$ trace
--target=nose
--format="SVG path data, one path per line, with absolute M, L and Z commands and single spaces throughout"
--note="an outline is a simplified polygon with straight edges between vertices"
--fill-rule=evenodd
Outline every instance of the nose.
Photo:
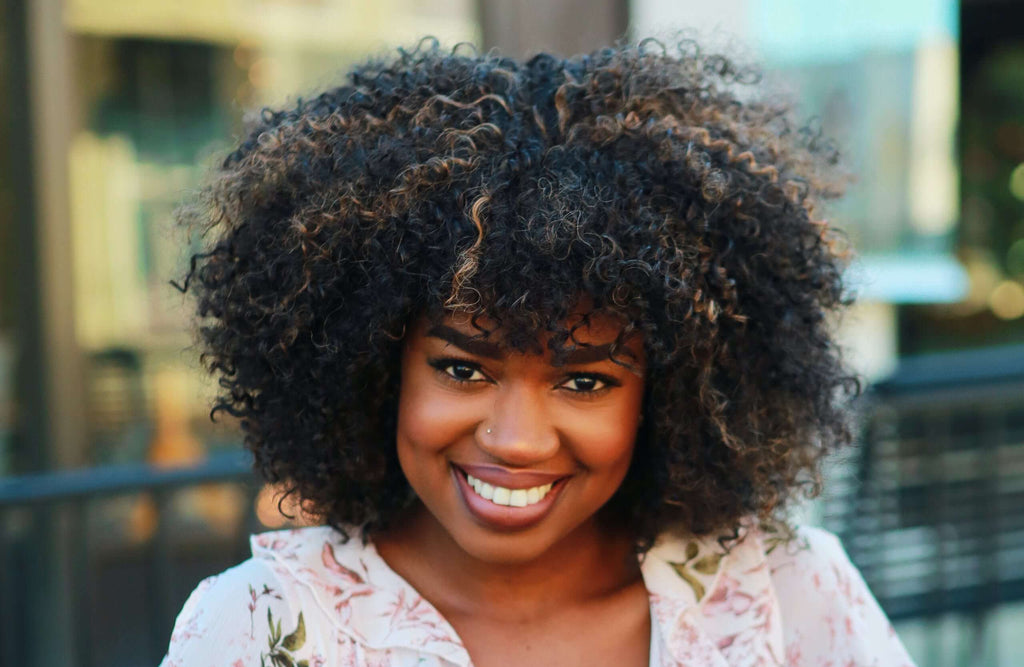
M 559 435 L 551 418 L 548 402 L 543 388 L 531 387 L 526 383 L 512 383 L 501 387 L 496 393 L 494 403 L 487 418 L 478 425 L 477 438 L 480 447 L 498 461 L 511 466 L 528 466 L 547 460 L 554 456 L 560 445 Z

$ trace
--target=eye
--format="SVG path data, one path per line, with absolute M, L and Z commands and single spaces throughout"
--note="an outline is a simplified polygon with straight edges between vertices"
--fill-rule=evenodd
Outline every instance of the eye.
M 608 378 L 594 375 L 578 375 L 570 378 L 560 386 L 572 392 L 585 394 L 602 392 L 617 384 L 617 383 Z
M 445 367 L 444 370 L 455 379 L 462 381 L 478 381 L 486 379 L 484 375 L 476 368 L 462 364 L 452 364 Z
M 429 360 L 429 364 L 448 379 L 460 383 L 471 383 L 488 381 L 490 379 L 474 364 L 454 359 L 439 359 L 435 360 Z

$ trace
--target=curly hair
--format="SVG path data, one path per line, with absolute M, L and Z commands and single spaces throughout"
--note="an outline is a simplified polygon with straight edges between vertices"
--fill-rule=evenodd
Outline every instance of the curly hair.
M 183 288 L 196 294 L 202 360 L 223 388 L 212 410 L 238 416 L 257 469 L 267 481 L 285 484 L 306 507 L 335 528 L 361 524 L 366 534 L 385 528 L 412 501 L 395 452 L 399 364 L 405 327 L 416 318 L 460 310 L 499 323 L 505 345 L 534 350 L 543 333 L 554 351 L 574 343 L 563 322 L 582 301 L 624 323 L 623 334 L 642 332 L 647 362 L 642 422 L 630 470 L 608 509 L 633 529 L 641 551 L 669 526 L 682 525 L 697 535 L 736 529 L 746 517 L 781 518 L 788 499 L 820 491 L 820 461 L 827 452 L 851 439 L 848 399 L 860 391 L 832 337 L 833 316 L 850 302 L 841 278 L 848 257 L 842 235 L 814 215 L 815 205 L 840 193 L 836 150 L 815 131 L 794 123 L 787 104 L 757 97 L 759 74 L 689 43 L 622 45 L 567 59 L 541 54 L 524 61 L 457 48 L 447 52 L 428 40 L 414 49 L 362 64 L 349 72 L 345 84 L 282 110 L 264 110 L 180 219 L 204 232 L 205 248 L 193 255 Z

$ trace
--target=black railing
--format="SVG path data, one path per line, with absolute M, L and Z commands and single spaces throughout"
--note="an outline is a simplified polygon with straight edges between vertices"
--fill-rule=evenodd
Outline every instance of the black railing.
M 825 526 L 840 534 L 850 554 L 890 616 L 896 620 L 959 613 L 970 619 L 981 638 L 988 613 L 1003 604 L 1024 599 L 1024 347 L 905 361 L 890 379 L 874 387 L 867 397 L 862 446 L 833 473 L 825 506 Z M 120 666 L 156 664 L 164 652 L 174 616 L 197 581 L 248 557 L 247 535 L 260 529 L 253 510 L 257 488 L 244 455 L 214 457 L 198 468 L 158 470 L 141 464 L 0 480 L 0 665 Z M 211 485 L 228 485 L 228 495 L 217 496 Z M 229 504 L 236 510 L 216 518 Z
M 256 488 L 247 457 L 234 454 L 215 456 L 196 468 L 160 469 L 145 465 L 126 465 L 26 476 L 0 481 L 0 638 L 0 665 L 71 665 L 77 667 L 157 664 L 166 648 L 173 618 L 198 580 L 247 558 L 247 536 L 260 528 L 253 512 Z M 224 512 L 226 503 L 233 506 L 232 515 L 215 530 L 196 507 L 176 507 L 182 499 L 206 503 L 213 512 Z
M 971 664 L 979 664 L 991 614 L 1006 603 L 1024 600 L 1024 346 L 907 359 L 888 380 L 875 386 L 867 397 L 862 443 L 855 456 L 837 470 L 836 492 L 826 504 L 826 526 L 840 534 L 850 555 L 892 620 L 933 619 L 937 627 L 941 616 L 953 614 L 963 619 Z M 922 664 L 939 664 L 938 654 L 922 657 Z M 938 652 L 942 644 L 936 635 L 928 650 Z
M 40 505 L 50 505 L 132 493 L 147 492 L 159 495 L 185 487 L 228 481 L 237 481 L 249 478 L 251 465 L 246 455 L 232 453 L 219 455 L 196 467 L 168 468 L 160 469 L 147 464 L 131 464 L 22 476 L 0 480 L 0 512 Z

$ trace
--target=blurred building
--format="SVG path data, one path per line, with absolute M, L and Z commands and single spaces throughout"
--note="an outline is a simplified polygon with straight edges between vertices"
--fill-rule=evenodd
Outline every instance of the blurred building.
M 797 101 L 811 131 L 835 139 L 857 181 L 828 217 L 847 230 L 861 258 L 850 274 L 862 300 L 841 329 L 856 364 L 870 379 L 901 377 L 905 356 L 975 348 L 990 350 L 985 365 L 1006 369 L 1024 341 L 1024 14 L 1018 2 L 941 0 L 720 0 L 714 4 L 687 0 L 392 0 L 0 0 L 0 266 L 0 476 L 118 464 L 147 463 L 162 467 L 208 460 L 238 447 L 234 424 L 211 425 L 206 413 L 212 390 L 191 351 L 186 303 L 168 281 L 179 276 L 191 241 L 173 226 L 172 213 L 238 133 L 245 113 L 337 82 L 349 63 L 432 34 L 448 45 L 466 41 L 521 55 L 544 49 L 568 54 L 599 47 L 624 34 L 673 42 L 693 32 L 706 47 L 765 63 L 769 84 Z M 191 490 L 167 502 L 134 492 L 91 504 L 76 515 L 91 542 L 97 589 L 121 579 L 127 590 L 152 584 L 134 548 L 152 546 L 167 513 L 195 540 L 162 604 L 175 607 L 196 578 L 238 559 L 233 551 L 204 561 L 204 535 L 231 543 L 258 495 L 234 485 Z M 24 649 L 0 640 L 0 663 L 69 664 L 125 664 L 146 660 L 167 629 L 160 625 L 153 638 L 114 637 L 110 622 L 74 627 L 75 605 L 59 592 L 74 576 L 68 521 L 0 509 L 0 535 L 53 547 L 38 563 L 14 560 L 39 584 L 38 603 L 24 611 L 0 598 L 0 625 L 39 640 L 46 618 L 59 628 L 52 640 Z M 1010 653 L 982 629 L 973 650 L 977 659 Z M 928 665 L 963 663 L 924 653 L 928 634 L 906 625 Z M 281 518 L 271 511 L 259 516 L 267 526 Z M 273 508 L 272 493 L 263 490 L 263 506 Z M 1020 462 L 1012 449 L 1006 471 Z

